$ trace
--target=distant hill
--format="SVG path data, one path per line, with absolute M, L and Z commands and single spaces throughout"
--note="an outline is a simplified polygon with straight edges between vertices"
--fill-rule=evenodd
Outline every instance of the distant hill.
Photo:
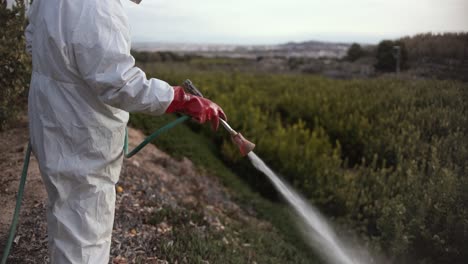
M 341 58 L 345 56 L 350 44 L 342 43 L 336 43 L 313 41 L 305 42 L 290 42 L 285 44 L 271 45 L 251 45 L 207 44 L 168 43 L 148 42 L 134 43 L 132 48 L 138 51 L 169 51 L 184 54 L 195 54 L 210 57 L 252 58 L 263 57 L 282 57 L 293 58 L 297 57 L 310 58 L 320 58 L 324 57 L 331 58 Z

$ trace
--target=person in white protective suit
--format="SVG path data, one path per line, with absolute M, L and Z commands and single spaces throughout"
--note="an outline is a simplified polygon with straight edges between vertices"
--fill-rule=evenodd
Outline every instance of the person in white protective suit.
M 47 215 L 49 248 L 51 263 L 86 263 L 95 264 L 108 263 L 109 259 L 115 202 L 115 185 L 118 181 L 122 163 L 125 128 L 129 117 L 128 112 L 138 111 L 154 115 L 161 115 L 167 112 L 180 112 L 191 116 L 199 122 L 211 121 L 214 128 L 218 127 L 219 118 L 226 118 L 221 108 L 209 100 L 184 93 L 181 87 L 173 87 L 159 79 L 147 79 L 143 71 L 134 66 L 134 60 L 130 53 L 130 39 L 128 22 L 120 0 L 34 0 L 28 15 L 30 23 L 26 29 L 27 51 L 32 54 L 33 69 L 29 95 L 28 111 L 30 124 L 30 138 L 34 154 L 38 160 L 42 176 L 48 195 Z

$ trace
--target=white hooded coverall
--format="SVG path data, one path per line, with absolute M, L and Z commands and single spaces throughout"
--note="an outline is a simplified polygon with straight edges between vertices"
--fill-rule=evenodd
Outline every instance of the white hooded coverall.
M 47 211 L 49 250 L 52 263 L 108 264 L 114 215 L 115 197 L 115 186 L 119 177 L 123 156 L 124 133 L 129 116 L 128 111 L 135 111 L 158 115 L 163 114 L 173 99 L 173 88 L 165 82 L 155 79 L 147 79 L 143 71 L 134 66 L 134 60 L 130 53 L 130 39 L 128 22 L 120 0 L 34 0 L 29 12 L 29 25 L 26 30 L 27 50 L 32 53 L 33 72 L 30 86 L 28 112 L 30 123 L 30 138 L 35 156 L 38 160 L 43 179 L 48 195 L 48 206 Z

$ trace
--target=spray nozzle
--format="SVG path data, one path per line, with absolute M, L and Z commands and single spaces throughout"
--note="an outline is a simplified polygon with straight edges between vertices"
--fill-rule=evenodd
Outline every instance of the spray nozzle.
M 237 133 L 237 134 L 231 136 L 232 141 L 239 147 L 239 150 L 242 156 L 245 156 L 255 148 L 255 144 L 249 141 L 243 137 L 241 133 Z
M 240 152 L 242 156 L 245 156 L 255 148 L 255 144 L 251 142 L 246 139 L 239 133 L 232 129 L 226 121 L 220 118 L 220 122 L 223 126 L 231 135 L 231 137 L 233 141 L 239 148 Z M 183 86 L 186 91 L 191 94 L 198 96 L 203 97 L 202 93 L 195 87 L 191 81 L 187 79 L 187 80 L 184 81 Z

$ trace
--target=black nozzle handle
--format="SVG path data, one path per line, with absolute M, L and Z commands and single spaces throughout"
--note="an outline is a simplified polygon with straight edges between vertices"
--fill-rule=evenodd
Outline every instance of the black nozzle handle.
M 197 89 L 191 81 L 191 80 L 188 79 L 184 81 L 182 87 L 189 93 L 200 97 L 204 97 L 202 93 Z

